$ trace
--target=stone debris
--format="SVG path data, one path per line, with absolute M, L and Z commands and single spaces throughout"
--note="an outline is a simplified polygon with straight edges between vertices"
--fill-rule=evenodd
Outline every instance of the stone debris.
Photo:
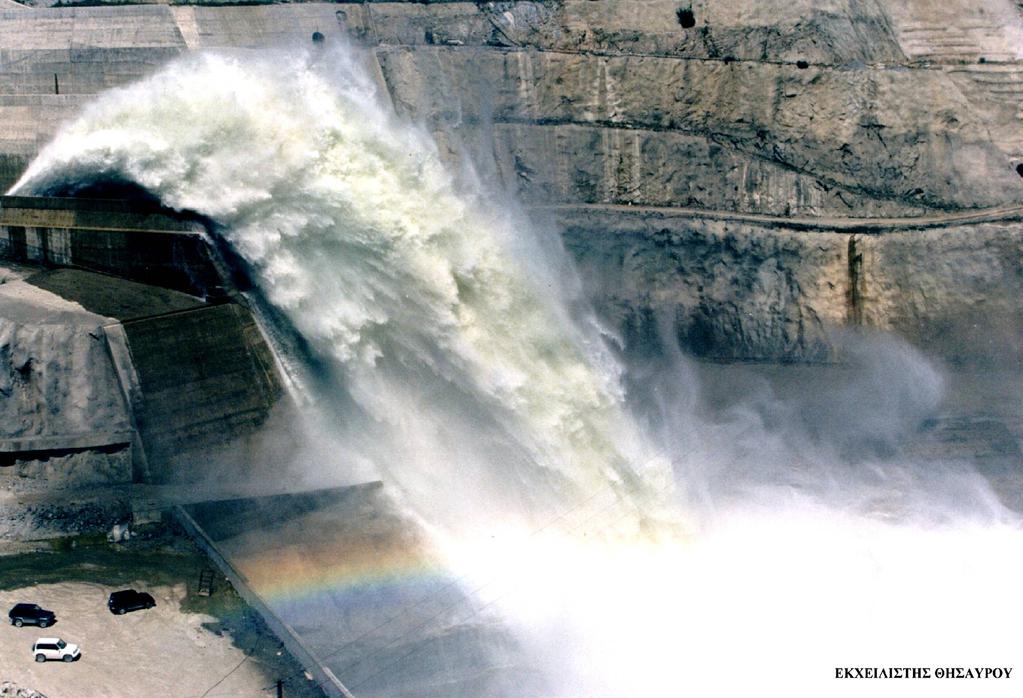
M 0 684 L 0 698 L 48 698 L 43 694 L 33 690 L 21 687 L 9 681 L 2 681 Z

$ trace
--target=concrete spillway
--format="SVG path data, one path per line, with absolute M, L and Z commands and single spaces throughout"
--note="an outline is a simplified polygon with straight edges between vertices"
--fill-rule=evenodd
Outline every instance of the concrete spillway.
M 262 7 L 74 8 L 0 14 L 0 37 L 25 36 L 6 71 L 0 112 L 12 125 L 2 165 L 12 178 L 51 134 L 58 136 L 23 178 L 23 192 L 58 193 L 115 174 L 215 223 L 262 291 L 311 350 L 313 430 L 302 434 L 302 473 L 327 477 L 375 468 L 398 504 L 345 498 L 308 507 L 289 495 L 188 507 L 215 544 L 355 695 L 585 696 L 728 692 L 743 694 L 807 679 L 791 692 L 818 696 L 832 687 L 807 670 L 871 646 L 888 658 L 912 646 L 924 661 L 949 650 L 932 608 L 966 588 L 986 611 L 958 618 L 959 651 L 1002 657 L 1002 608 L 1023 575 L 1001 552 L 1018 546 L 1019 527 L 966 459 L 948 458 L 949 442 L 960 442 L 1010 489 L 1019 453 L 1018 398 L 997 416 L 972 405 L 962 420 L 947 403 L 941 366 L 900 338 L 833 332 L 837 328 L 896 330 L 954 362 L 1019 357 L 1020 123 L 1005 93 L 1015 93 L 1019 12 L 1004 2 L 992 20 L 962 3 L 698 3 L 685 15 L 676 3 L 553 3 L 352 3 Z M 258 326 L 199 227 L 163 213 L 11 199 L 3 241 L 17 263 L 69 268 L 10 272 L 20 317 L 68 320 L 38 354 L 56 358 L 70 333 L 88 361 L 45 375 L 87 375 L 95 395 L 121 395 L 123 400 L 51 401 L 69 415 L 100 414 L 115 426 L 100 446 L 77 440 L 48 465 L 18 463 L 25 473 L 75 475 L 73 456 L 88 452 L 102 482 L 200 476 L 216 448 L 260 455 L 278 480 L 291 474 L 269 447 L 288 422 L 249 451 L 238 446 L 271 422 L 280 379 Z M 778 381 L 731 367 L 711 382 L 738 386 L 717 405 L 680 349 L 714 360 L 846 362 L 790 394 L 795 369 Z M 45 378 L 20 347 L 36 326 L 14 337 L 5 383 L 26 395 Z M 41 419 L 38 399 L 21 421 L 47 449 L 73 420 Z M 976 20 L 954 37 L 922 21 L 960 11 Z M 494 191 L 512 191 L 530 214 L 498 205 Z M 80 109 L 94 92 L 142 81 Z M 363 44 L 361 53 L 330 45 L 344 34 Z M 194 49 L 239 48 L 176 59 Z
M 556 214 L 594 277 L 624 279 L 594 289 L 602 313 L 624 333 L 648 333 L 653 315 L 678 317 L 681 338 L 692 351 L 712 359 L 815 361 L 835 359 L 829 328 L 850 324 L 898 331 L 956 361 L 1001 354 L 1019 343 L 1003 328 L 1020 326 L 1019 308 L 1001 301 L 1018 293 L 1017 228 L 1012 222 L 957 224 L 954 214 L 1019 202 L 1022 182 L 1014 170 L 1023 142 L 1023 130 L 1010 98 L 1020 81 L 1012 40 L 1021 27 L 1019 12 L 1008 4 L 993 14 L 968 3 L 893 3 L 867 7 L 857 3 L 732 3 L 701 8 L 691 29 L 679 26 L 678 3 L 662 0 L 625 9 L 571 0 L 563 3 L 517 2 L 502 10 L 467 2 L 302 3 L 260 6 L 151 6 L 14 9 L 0 13 L 0 43 L 7 59 L 0 74 L 0 115 L 6 127 L 0 150 L 0 182 L 12 183 L 43 144 L 97 93 L 144 78 L 171 58 L 196 50 L 256 50 L 284 45 L 306 47 L 313 32 L 322 33 L 328 46 L 347 37 L 360 45 L 377 93 L 398 114 L 425 122 L 451 163 L 468 154 L 486 178 L 515 193 L 528 205 L 565 207 Z M 851 241 L 846 218 L 902 219 L 898 225 Z M 663 229 L 672 252 L 692 263 L 667 266 L 655 238 Z M 986 303 L 982 326 L 973 330 L 976 303 Z M 689 222 L 691 209 L 718 214 Z M 991 275 L 990 251 L 998 257 L 999 274 Z M 927 222 L 950 214 L 945 226 Z M 796 221 L 819 220 L 811 230 Z
M 280 634 L 293 638 L 300 648 L 292 651 L 313 666 L 317 680 L 327 695 L 348 698 L 435 696 L 545 696 L 542 678 L 522 660 L 513 637 L 495 619 L 475 618 L 480 607 L 465 589 L 466 580 L 452 574 L 415 533 L 415 524 L 397 512 L 377 482 L 355 487 L 259 497 L 236 498 L 183 505 L 187 525 L 194 528 L 230 572 L 282 626 Z M 285 689 L 305 679 L 299 675 L 285 677 Z
M 200 222 L 170 215 L 151 205 L 114 200 L 91 200 L 78 198 L 14 197 L 0 197 L 0 254 L 12 261 L 42 265 L 73 267 L 107 274 L 201 297 L 227 295 L 207 247 L 205 227 Z
M 190 462 L 192 455 L 235 442 L 261 425 L 281 392 L 270 352 L 239 296 L 230 296 L 231 280 L 222 278 L 213 260 L 203 226 L 122 202 L 13 198 L 0 200 L 0 255 L 25 266 L 23 283 L 77 304 L 100 318 L 109 364 L 118 382 L 132 436 L 121 434 L 108 443 L 88 443 L 86 436 L 51 431 L 43 424 L 33 433 L 5 435 L 28 453 L 59 452 L 131 444 L 135 480 L 162 480 L 185 476 L 179 464 Z M 70 368 L 80 360 L 69 347 L 66 354 L 48 356 L 33 352 L 34 363 L 16 375 L 14 390 L 32 393 L 45 372 L 64 362 Z M 50 393 L 47 410 L 58 413 L 79 398 L 70 383 L 66 392 Z M 12 414 L 8 424 L 19 422 Z

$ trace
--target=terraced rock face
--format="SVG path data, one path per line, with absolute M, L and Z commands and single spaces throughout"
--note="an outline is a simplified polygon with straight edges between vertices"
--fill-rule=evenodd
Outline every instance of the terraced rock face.
M 673 1 L 550 0 L 514 2 L 387 2 L 250 6 L 146 6 L 0 10 L 0 117 L 8 127 L 0 140 L 0 175 L 9 181 L 57 127 L 100 89 L 134 80 L 183 50 L 309 44 L 315 30 L 332 42 L 346 35 L 370 50 L 367 57 L 381 93 L 400 115 L 426 123 L 454 163 L 469 155 L 481 177 L 535 207 L 584 206 L 587 221 L 568 242 L 589 264 L 619 255 L 624 231 L 632 242 L 627 276 L 618 262 L 590 270 L 602 279 L 604 311 L 612 317 L 666 315 L 677 319 L 680 335 L 694 352 L 718 358 L 813 360 L 830 357 L 829 327 L 860 323 L 898 330 L 921 342 L 963 325 L 977 296 L 1007 298 L 1018 284 L 1020 259 L 1009 254 L 1019 227 L 1014 209 L 999 229 L 969 226 L 919 237 L 917 219 L 1022 202 L 1023 127 L 1016 99 L 1023 91 L 1023 64 L 1018 61 L 1023 15 L 1015 3 L 911 0 Z M 683 209 L 671 215 L 672 250 L 689 263 L 667 272 L 652 235 L 635 229 L 658 231 L 655 212 L 624 211 L 616 206 L 696 209 L 696 213 L 768 215 L 771 220 L 739 233 L 761 250 L 788 250 L 785 255 L 726 253 L 742 221 L 708 226 Z M 867 229 L 872 234 L 898 233 L 900 242 L 857 242 L 837 224 L 849 219 L 908 218 Z M 1021 313 L 996 299 L 988 327 L 1017 328 Z M 955 340 L 940 350 L 959 359 L 974 353 L 968 341 Z M 1000 330 L 999 348 L 1019 342 L 1016 329 Z M 768 294 L 762 279 L 781 277 L 783 292 Z M 892 282 L 893 269 L 908 264 L 910 276 Z

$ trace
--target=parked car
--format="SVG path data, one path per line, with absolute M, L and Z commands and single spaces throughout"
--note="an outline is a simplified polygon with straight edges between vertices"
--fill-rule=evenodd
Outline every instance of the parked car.
M 32 646 L 32 652 L 36 662 L 44 662 L 48 660 L 61 660 L 67 662 L 73 662 L 81 656 L 79 645 L 66 643 L 63 639 L 57 638 L 39 638 Z
M 17 627 L 21 627 L 24 625 L 37 625 L 43 629 L 56 622 L 55 614 L 51 611 L 41 608 L 38 604 L 17 603 L 10 610 L 8 615 L 11 623 Z
M 133 589 L 128 589 L 111 593 L 108 600 L 108 607 L 111 612 L 119 615 L 131 611 L 155 607 L 155 601 L 150 594 L 143 592 L 139 592 Z

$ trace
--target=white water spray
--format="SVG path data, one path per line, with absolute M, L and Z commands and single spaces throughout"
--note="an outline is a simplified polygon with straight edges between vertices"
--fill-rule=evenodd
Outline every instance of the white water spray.
M 456 180 L 443 165 L 428 133 L 389 116 L 351 53 L 339 51 L 317 57 L 291 53 L 198 55 L 182 59 L 140 84 L 103 95 L 45 149 L 15 189 L 28 194 L 106 178 L 136 182 L 169 206 L 208 215 L 251 269 L 260 289 L 333 368 L 318 406 L 340 448 L 333 469 L 370 461 L 427 523 L 442 530 L 453 566 L 485 586 L 494 579 L 515 580 L 480 600 L 500 610 L 548 681 L 548 694 L 566 697 L 732 695 L 739 689 L 769 695 L 854 695 L 862 686 L 834 681 L 834 667 L 878 663 L 1023 665 L 1005 634 L 1023 619 L 1020 610 L 1006 614 L 1004 596 L 1023 579 L 1023 566 L 1004 551 L 1021 540 L 1015 523 L 974 503 L 951 504 L 943 523 L 915 515 L 931 505 L 926 478 L 906 478 L 914 503 L 893 525 L 860 510 L 871 478 L 846 477 L 821 460 L 838 456 L 814 445 L 792 448 L 802 436 L 767 426 L 748 410 L 711 427 L 668 398 L 657 431 L 638 429 L 628 414 L 620 364 L 609 354 L 559 250 L 537 238 L 525 219 L 493 204 L 469 176 Z M 704 494 L 699 534 L 689 539 L 677 534 L 669 460 Z M 975 614 L 953 613 L 948 634 L 937 619 L 962 594 L 970 595 Z M 897 695 L 949 695 L 944 685 L 901 685 Z M 878 464 L 883 487 L 913 468 Z M 984 490 L 965 476 L 954 480 L 970 493 Z M 825 472 L 834 488 L 815 486 Z M 980 686 L 990 696 L 1006 684 Z
M 85 182 L 112 176 L 140 184 L 171 207 L 199 212 L 219 222 L 226 239 L 253 269 L 260 289 L 319 353 L 343 368 L 345 388 L 373 423 L 391 426 L 388 443 L 418 441 L 416 448 L 388 454 L 386 460 L 412 458 L 421 474 L 452 487 L 452 471 L 483 454 L 458 454 L 462 444 L 482 442 L 454 429 L 482 430 L 526 459 L 504 454 L 509 474 L 493 479 L 495 467 L 474 474 L 496 493 L 507 486 L 506 476 L 561 491 L 560 499 L 607 485 L 621 491 L 623 503 L 647 491 L 639 469 L 660 466 L 645 455 L 622 412 L 618 370 L 592 324 L 574 321 L 561 270 L 535 258 L 546 256 L 523 221 L 488 203 L 480 190 L 457 189 L 428 133 L 396 122 L 375 99 L 374 88 L 347 52 L 336 51 L 312 64 L 309 55 L 204 55 L 183 60 L 140 85 L 113 92 L 93 105 L 38 158 L 16 189 L 43 191 L 61 182 Z M 438 494 L 420 480 L 414 487 L 397 478 L 411 492 Z

